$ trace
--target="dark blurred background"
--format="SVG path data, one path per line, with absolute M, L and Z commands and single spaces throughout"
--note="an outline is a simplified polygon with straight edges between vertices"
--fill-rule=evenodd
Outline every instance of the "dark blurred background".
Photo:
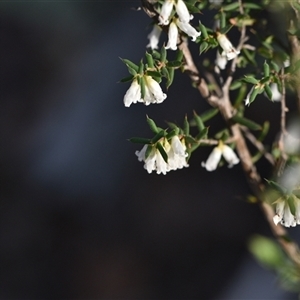
M 190 88 L 189 79 L 179 73 L 164 103 L 147 107 L 140 104 L 125 109 L 122 98 L 130 85 L 117 83 L 121 78 L 128 75 L 126 67 L 118 57 L 127 58 L 137 62 L 143 57 L 148 34 L 151 29 L 149 18 L 142 12 L 131 9 L 140 5 L 140 1 L 0 1 L 0 138 L 1 142 L 0 262 L 0 299 L 295 299 L 295 295 L 284 293 L 279 287 L 275 275 L 261 268 L 247 252 L 246 243 L 252 233 L 271 234 L 259 208 L 246 202 L 245 197 L 249 192 L 240 165 L 228 170 L 225 166 L 210 174 L 201 167 L 201 162 L 207 158 L 212 148 L 204 148 L 192 157 L 189 168 L 171 172 L 166 175 L 147 174 L 133 152 L 142 148 L 127 141 L 132 136 L 152 137 L 146 122 L 146 114 L 157 121 L 158 125 L 164 127 L 166 120 L 181 123 L 185 114 L 191 116 L 194 108 L 200 113 L 208 107 L 195 90 Z M 210 14 L 200 16 L 208 27 L 214 22 Z M 266 176 L 269 172 L 268 165 L 263 161 L 261 168 Z M 269 116 L 276 118 L 280 112 L 278 105 Z M 257 114 L 257 106 L 253 105 L 248 113 Z M 268 112 L 271 104 L 263 99 Z

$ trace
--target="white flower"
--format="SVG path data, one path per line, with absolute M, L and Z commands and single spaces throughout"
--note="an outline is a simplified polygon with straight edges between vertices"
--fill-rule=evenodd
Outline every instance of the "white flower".
M 178 34 L 178 30 L 177 25 L 173 22 L 171 22 L 170 26 L 169 24 L 168 37 L 168 42 L 165 48 L 167 49 L 176 50 L 177 50 L 177 44 Z
M 298 224 L 300 224 L 300 200 L 298 199 L 293 199 L 297 201 L 295 201 L 295 207 L 296 211 L 295 212 L 296 217 L 292 214 L 288 203 L 287 200 L 283 199 L 284 198 L 279 198 L 276 202 L 275 200 L 276 206 L 276 213 L 274 217 L 273 216 L 273 221 L 277 226 L 279 222 L 284 226 L 287 227 L 294 227 Z
M 181 31 L 185 32 L 186 34 L 192 38 L 192 41 L 196 41 L 196 38 L 200 36 L 201 34 L 201 32 L 197 32 L 195 28 L 194 28 L 188 23 L 181 22 L 178 18 L 176 21 L 177 26 L 179 27 Z
M 220 68 L 218 69 L 224 70 L 228 61 L 226 55 L 224 51 L 220 54 L 218 50 L 217 52 L 217 56 L 216 57 L 215 64 Z
M 272 94 L 272 101 L 273 101 L 277 102 L 281 100 L 282 96 L 283 95 L 279 92 L 278 87 L 276 83 L 272 83 L 271 82 L 270 87 Z
M 128 107 L 133 103 L 136 103 L 141 101 L 141 88 L 137 81 L 137 79 L 134 79 L 130 87 L 127 91 L 124 97 L 124 104 L 127 108 Z
M 154 25 L 152 30 L 148 35 L 149 42 L 147 46 L 145 47 L 148 47 L 152 49 L 153 50 L 158 48 L 158 46 L 160 35 L 162 31 L 160 27 L 156 25 Z
M 193 17 L 189 12 L 186 5 L 183 1 L 184 0 L 177 0 L 177 3 L 175 5 L 176 12 L 181 22 L 185 23 L 189 23 L 189 22 Z
M 145 75 L 144 77 L 145 81 L 145 93 L 144 102 L 147 106 L 148 105 L 151 103 L 160 103 L 164 101 L 167 97 L 168 96 L 164 93 L 163 92 L 158 82 L 156 81 L 150 76 Z
M 186 167 L 190 166 L 187 163 L 186 158 L 188 155 L 186 152 L 186 147 L 184 141 L 180 141 L 180 140 L 178 136 L 174 136 L 171 140 L 171 146 L 168 142 L 169 146 L 170 147 L 165 147 L 167 151 L 168 159 L 168 164 L 170 168 L 170 170 L 183 169 L 181 168 Z
M 168 25 L 169 23 L 169 19 L 172 12 L 173 7 L 174 3 L 174 0 L 165 0 L 165 2 L 163 3 L 159 17 L 159 25 Z
M 156 171 L 157 174 L 164 174 L 164 175 L 168 172 L 172 170 L 182 169 L 184 167 L 188 167 L 186 160 L 187 155 L 186 151 L 186 147 L 184 143 L 177 137 L 179 136 L 174 136 L 171 140 L 171 144 L 165 139 L 161 144 L 167 154 L 168 158 L 168 163 L 166 163 L 158 149 L 154 147 L 152 148 L 151 152 L 147 158 L 145 158 L 146 152 L 149 145 L 145 145 L 140 151 L 135 151 L 139 161 L 144 161 L 144 167 L 148 173 L 152 173 L 152 171 Z
M 241 51 L 236 50 L 233 46 L 229 40 L 226 36 L 227 35 L 221 34 L 219 33 L 217 37 L 218 42 L 221 47 L 224 51 L 226 55 L 228 61 L 236 57 L 240 52 Z
M 227 145 L 226 145 L 222 143 L 224 142 L 220 141 L 218 146 L 213 149 L 206 162 L 202 162 L 202 167 L 205 167 L 207 171 L 213 171 L 217 168 L 218 164 L 221 159 L 222 155 L 228 163 L 230 168 L 234 165 L 239 163 L 239 159 L 233 150 Z
M 161 173 L 165 175 L 170 169 L 166 162 L 164 160 L 158 149 L 154 148 L 152 150 L 150 154 L 147 158 L 145 158 L 146 150 L 147 152 L 148 145 L 144 145 L 144 146 L 141 151 L 136 151 L 135 153 L 138 157 L 139 162 L 140 161 L 144 161 L 145 162 L 144 167 L 150 175 L 151 172 L 156 170 L 157 174 L 161 174 Z

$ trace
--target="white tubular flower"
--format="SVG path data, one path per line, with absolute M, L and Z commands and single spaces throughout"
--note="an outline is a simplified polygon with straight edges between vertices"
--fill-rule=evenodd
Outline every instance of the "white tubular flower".
M 123 100 L 124 102 L 125 107 L 130 107 L 131 104 L 134 103 L 141 101 L 141 88 L 137 81 L 137 79 L 134 79 L 132 82 L 131 86 L 130 86 L 125 95 Z
M 168 149 L 167 156 L 168 154 L 168 164 L 171 170 L 182 169 L 183 167 L 187 167 L 189 166 L 187 163 L 186 158 L 188 155 L 186 152 L 186 147 L 184 141 L 180 141 L 179 137 L 178 136 L 174 136 L 171 140 L 171 145 L 168 146 L 170 147 L 164 147 Z
M 273 101 L 277 102 L 281 100 L 282 96 L 283 95 L 279 92 L 278 87 L 276 83 L 272 83 L 271 82 L 270 87 L 272 94 L 272 101 Z
M 150 48 L 152 49 L 150 50 L 158 49 L 158 45 L 160 36 L 162 31 L 160 27 L 156 25 L 154 25 L 152 30 L 148 35 L 149 42 L 147 46 L 145 47 Z
M 227 60 L 231 60 L 235 58 L 240 52 L 235 49 L 229 40 L 226 36 L 226 35 L 218 33 L 217 39 L 220 46 L 221 46 L 225 53 L 226 54 Z
M 177 0 L 177 3 L 175 5 L 176 12 L 181 22 L 185 23 L 189 23 L 189 22 L 193 17 L 189 12 L 186 5 L 183 1 L 184 0 Z
M 231 168 L 236 164 L 238 164 L 240 160 L 239 159 L 235 153 L 230 147 L 226 145 L 222 145 L 222 151 L 223 156 L 227 162 L 228 163 L 228 167 Z
M 228 163 L 230 168 L 234 165 L 239 163 L 239 159 L 235 153 L 228 145 L 224 145 L 222 141 L 220 141 L 218 146 L 213 149 L 206 162 L 202 162 L 202 167 L 205 167 L 207 171 L 215 171 L 221 159 L 222 155 Z
M 221 55 L 218 50 L 217 53 L 217 54 L 216 58 L 215 63 L 219 69 L 224 70 L 227 64 L 227 58 L 225 52 L 223 51 Z
M 298 224 L 300 224 L 299 212 L 299 208 L 300 208 L 298 203 L 295 203 L 295 204 L 297 220 L 297 222 L 295 216 L 291 213 L 290 208 L 286 200 L 282 198 L 280 198 L 275 202 L 276 204 L 276 213 L 274 217 L 273 216 L 273 221 L 277 226 L 279 222 L 284 226 L 287 227 L 294 227 Z
M 164 93 L 163 92 L 158 82 L 156 81 L 150 76 L 145 75 L 144 77 L 145 79 L 145 103 L 147 105 L 151 103 L 160 103 L 164 101 L 167 97 L 168 96 Z
M 169 24 L 168 38 L 168 42 L 165 48 L 167 49 L 176 50 L 177 50 L 178 31 L 177 25 L 173 22 L 171 22 L 170 26 Z
M 144 147 L 140 150 L 142 151 L 136 151 L 135 153 L 137 156 L 139 161 L 144 161 L 144 169 L 146 169 L 149 174 L 153 172 L 151 171 L 156 171 L 157 174 L 161 174 L 161 173 L 165 175 L 170 169 L 166 162 L 164 160 L 160 153 L 157 149 L 153 148 L 149 156 L 146 159 L 145 156 L 148 145 L 144 145 Z
M 163 3 L 159 17 L 159 25 L 168 25 L 169 23 L 169 19 L 172 12 L 173 7 L 174 3 L 174 0 L 165 0 L 165 2 Z
M 179 27 L 181 31 L 185 32 L 186 34 L 192 38 L 192 41 L 196 41 L 196 38 L 200 36 L 201 34 L 201 32 L 197 32 L 195 28 L 194 28 L 188 23 L 181 22 L 178 18 L 176 21 L 177 26 Z

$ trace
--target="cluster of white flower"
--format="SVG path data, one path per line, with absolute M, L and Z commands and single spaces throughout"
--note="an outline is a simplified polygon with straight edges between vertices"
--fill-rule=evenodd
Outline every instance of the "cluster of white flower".
M 226 145 L 222 143 L 224 142 L 220 141 L 217 147 L 215 147 L 209 156 L 206 162 L 202 162 L 202 167 L 206 168 L 207 171 L 215 171 L 220 161 L 222 156 L 223 156 L 228 163 L 228 167 L 230 168 L 234 165 L 239 163 L 239 159 L 233 150 L 227 145 Z
M 124 104 L 127 108 L 128 107 L 133 103 L 141 102 L 145 104 L 145 105 L 149 105 L 151 103 L 160 103 L 164 101 L 167 97 L 167 96 L 162 90 L 158 82 L 154 80 L 151 76 L 144 75 L 143 77 L 145 81 L 145 93 L 144 98 L 142 98 L 141 89 L 141 87 L 136 78 L 132 81 L 132 83 L 130 87 L 127 91 L 124 97 Z
M 276 202 L 275 200 L 276 206 L 276 213 L 274 217 L 273 216 L 273 220 L 276 226 L 279 223 L 286 227 L 294 227 L 298 224 L 299 226 L 300 222 L 300 199 L 293 197 L 295 210 L 295 215 L 293 215 L 290 209 L 290 207 L 287 200 L 282 198 L 279 198 Z
M 141 151 L 135 151 L 139 161 L 144 161 L 144 168 L 149 172 L 147 173 L 152 173 L 152 171 L 156 171 L 157 174 L 162 174 L 166 175 L 167 172 L 172 170 L 181 169 L 184 167 L 189 167 L 186 161 L 186 157 L 189 155 L 186 152 L 186 147 L 183 139 L 182 142 L 178 136 L 174 136 L 171 140 L 171 144 L 165 139 L 162 145 L 164 149 L 168 156 L 168 162 L 165 161 L 162 156 L 158 149 L 154 147 L 153 148 L 150 154 L 147 158 L 145 157 L 148 145 L 144 145 Z
M 159 16 L 159 21 L 158 25 L 163 25 L 161 26 L 169 25 L 168 38 L 168 42 L 165 49 L 177 50 L 178 28 L 192 38 L 193 41 L 202 34 L 199 32 L 189 24 L 190 21 L 193 17 L 189 12 L 183 0 L 165 0 L 161 8 Z M 152 49 L 157 49 L 161 30 L 157 25 L 154 25 L 153 29 L 148 36 L 149 40 L 149 44 L 146 46 Z M 178 18 L 172 18 L 171 22 L 170 24 L 170 19 L 174 5 Z

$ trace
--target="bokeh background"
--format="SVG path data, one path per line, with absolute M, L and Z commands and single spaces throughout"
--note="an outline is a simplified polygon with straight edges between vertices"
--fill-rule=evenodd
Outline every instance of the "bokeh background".
M 258 207 L 244 201 L 249 192 L 240 165 L 228 170 L 225 166 L 212 173 L 207 172 L 200 166 L 212 149 L 204 148 L 192 157 L 189 168 L 164 175 L 148 174 L 134 154 L 141 147 L 130 143 L 127 139 L 133 136 L 152 137 L 146 122 L 146 113 L 164 128 L 166 120 L 181 123 L 185 114 L 191 116 L 194 109 L 200 112 L 208 108 L 195 89 L 190 88 L 189 79 L 179 73 L 164 103 L 147 107 L 140 104 L 125 109 L 122 98 L 130 85 L 117 82 L 127 75 L 127 69 L 118 57 L 139 61 L 143 57 L 148 34 L 151 29 L 149 18 L 142 12 L 134 9 L 140 5 L 140 1 L 0 1 L 0 125 L 1 154 L 0 250 L 0 299 L 296 299 L 295 295 L 281 291 L 275 275 L 259 266 L 247 251 L 247 241 L 253 233 L 271 234 Z M 262 99 L 263 106 L 271 119 L 279 116 L 279 106 L 272 106 L 266 99 Z M 248 113 L 263 121 L 267 116 L 258 113 L 258 106 L 252 105 Z M 212 15 L 206 14 L 200 17 L 210 27 L 213 22 Z M 266 177 L 269 171 L 267 163 L 262 162 L 260 167 Z M 201 58 L 196 55 L 197 63 L 201 64 Z M 213 125 L 222 126 L 217 119 Z M 276 129 L 270 137 L 276 136 Z

